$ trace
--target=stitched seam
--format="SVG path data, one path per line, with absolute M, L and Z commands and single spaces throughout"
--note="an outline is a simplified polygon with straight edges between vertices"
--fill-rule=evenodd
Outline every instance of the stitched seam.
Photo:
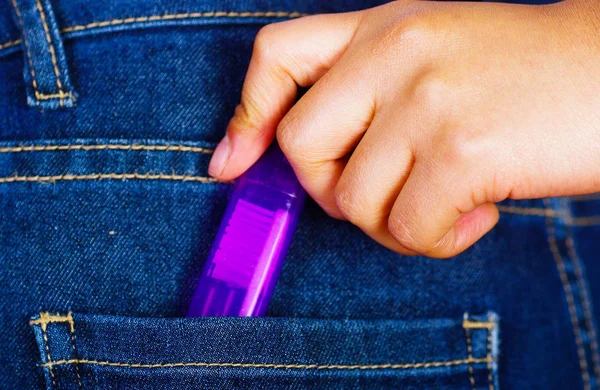
M 125 363 L 80 359 L 60 360 L 40 365 L 46 367 L 70 364 L 81 364 L 120 367 L 141 368 L 165 368 L 188 367 L 247 368 L 295 369 L 334 370 L 351 370 L 410 369 L 455 366 L 469 364 L 487 363 L 487 359 L 482 358 L 480 359 L 469 359 L 449 361 L 419 363 L 405 364 L 356 365 L 328 365 L 306 364 L 287 364 L 265 363 L 236 363 L 228 362 L 220 363 L 198 362 L 188 362 L 166 363 L 153 364 L 135 363 Z
M 527 215 L 547 217 L 558 217 L 559 215 L 555 210 L 543 208 L 523 208 L 519 207 L 498 205 L 498 210 L 503 213 L 523 215 Z
M 41 17 L 43 27 L 45 34 L 46 39 L 49 46 L 48 48 L 51 56 L 51 60 L 56 78 L 56 83 L 59 93 L 59 94 L 63 94 L 62 85 L 60 78 L 60 72 L 57 63 L 55 51 L 54 46 L 49 30 L 46 19 L 45 12 L 40 2 L 40 0 L 36 0 L 36 5 Z M 61 96 L 59 99 L 59 103 L 62 108 L 63 105 L 63 99 Z
M 488 386 L 489 390 L 496 390 L 493 388 L 495 388 L 492 375 L 492 359 L 491 355 L 492 337 L 492 333 L 491 329 L 488 329 L 487 340 L 487 356 L 488 364 L 487 362 L 488 374 Z
M 594 371 L 596 378 L 600 377 L 600 366 L 598 358 L 598 344 L 592 318 L 592 314 L 590 301 L 584 281 L 579 259 L 576 253 L 575 246 L 570 229 L 567 229 L 566 244 L 568 253 L 573 263 L 578 287 L 580 291 L 582 304 L 584 311 L 585 324 L 589 332 L 590 343 L 592 351 L 592 360 Z
M 179 145 L 152 145 L 130 144 L 111 144 L 89 145 L 78 145 L 70 144 L 68 145 L 36 145 L 26 146 L 4 147 L 0 147 L 0 153 L 15 153 L 28 152 L 51 151 L 61 151 L 82 150 L 86 151 L 105 150 L 134 151 L 165 151 L 188 152 L 204 153 L 209 154 L 213 152 L 213 149 L 198 147 Z
M 559 272 L 559 276 L 563 287 L 568 305 L 569 314 L 574 333 L 577 351 L 584 389 L 587 390 L 591 388 L 585 351 L 583 347 L 581 332 L 576 314 L 573 292 L 568 280 L 563 260 L 557 245 L 555 228 L 553 222 L 550 218 L 546 218 L 546 223 L 548 243 L 556 265 Z M 549 207 L 550 207 L 549 199 L 544 199 L 544 203 Z
M 70 98 L 74 100 L 75 100 L 75 96 L 73 94 L 64 92 L 65 91 L 59 91 L 59 93 L 53 94 L 42 94 L 38 92 L 36 94 L 36 98 L 40 100 L 44 100 L 57 99 L 55 98 L 61 99 Z
M 75 336 L 75 323 L 71 312 L 69 312 L 67 317 L 70 329 L 71 343 L 72 343 L 73 353 L 75 360 L 79 358 L 76 347 Z M 78 380 L 79 389 L 83 389 L 83 387 L 80 373 L 79 368 L 79 364 L 76 363 L 75 365 L 74 363 L 76 375 Z
M 125 179 L 146 180 L 159 180 L 182 181 L 187 181 L 205 183 L 210 183 L 219 182 L 215 179 L 210 177 L 200 176 L 165 174 L 152 174 L 126 173 L 122 174 L 114 173 L 109 173 L 107 174 L 96 174 L 76 175 L 68 174 L 52 176 L 22 176 L 0 177 L 0 183 L 25 182 L 45 182 L 66 181 L 89 180 L 99 180 L 112 179 L 121 180 Z
M 531 216 L 558 218 L 562 216 L 559 213 L 552 209 L 536 208 L 526 208 L 510 206 L 497 205 L 498 209 L 501 213 Z M 579 217 L 565 216 L 565 224 L 580 227 L 597 225 L 600 224 L 600 215 L 594 216 Z
M 600 216 L 590 216 L 586 217 L 572 217 L 571 220 L 571 225 L 579 227 L 592 226 L 600 224 Z
M 484 322 L 478 322 L 465 319 L 462 324 L 463 328 L 468 329 L 492 329 L 496 327 L 496 323 L 490 321 Z
M 16 40 L 4 43 L 5 44 L 0 44 L 0 50 L 5 49 L 10 47 L 19 45 L 21 43 L 21 39 L 16 39 Z
M 127 24 L 140 23 L 156 21 L 177 20 L 199 18 L 239 18 L 260 17 L 279 18 L 284 17 L 295 18 L 307 15 L 306 14 L 294 11 L 289 12 L 283 11 L 273 11 L 241 12 L 211 11 L 209 12 L 199 12 L 156 15 L 140 17 L 133 17 L 121 19 L 116 19 L 99 22 L 96 21 L 85 25 L 78 25 L 65 28 L 61 30 L 64 33 L 87 30 L 102 27 Z
M 267 11 L 263 12 L 259 11 L 253 12 L 213 11 L 211 12 L 197 12 L 159 15 L 155 15 L 144 17 L 133 17 L 121 19 L 116 19 L 100 22 L 96 21 L 85 25 L 77 25 L 61 29 L 61 33 L 66 33 L 110 26 L 137 23 L 157 21 L 204 18 L 243 18 L 256 17 L 279 18 L 287 17 L 294 18 L 305 16 L 309 14 L 292 11 Z M 0 50 L 6 48 L 20 44 L 20 40 L 9 42 L 0 45 Z
M 44 342 L 44 344 L 46 355 L 47 360 L 49 365 L 46 367 L 48 367 L 51 378 L 52 388 L 56 388 L 56 383 L 52 367 L 52 361 L 49 347 L 49 343 L 46 330 L 47 326 L 47 323 L 42 322 L 40 323 Z M 43 318 L 43 313 L 40 313 L 40 318 Z
M 46 312 L 42 312 L 41 314 L 40 312 L 40 316 L 38 319 L 32 320 L 28 323 L 31 325 L 40 325 L 45 327 L 46 325 L 50 323 L 63 322 L 69 322 L 69 317 L 67 316 L 62 315 L 58 314 L 53 314 Z
M 466 340 L 467 347 L 468 359 L 466 360 L 470 361 L 473 359 L 472 352 L 471 338 L 470 333 L 470 329 L 468 328 L 464 328 Z M 471 386 L 471 390 L 475 390 L 475 383 L 473 367 L 471 363 L 468 364 L 469 379 Z
M 39 93 L 37 89 L 37 84 L 35 72 L 32 61 L 31 56 L 29 44 L 27 37 L 26 28 L 25 30 L 22 15 L 17 5 L 16 0 L 12 0 L 12 3 L 18 18 L 20 26 L 22 31 L 22 35 L 25 46 L 26 52 L 26 56 L 29 64 L 30 72 L 32 79 L 32 84 L 34 92 L 37 98 Z M 39 105 L 39 101 L 36 101 L 36 105 Z

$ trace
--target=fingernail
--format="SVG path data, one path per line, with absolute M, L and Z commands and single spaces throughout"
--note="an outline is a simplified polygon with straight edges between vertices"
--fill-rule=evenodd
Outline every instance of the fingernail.
M 217 146 L 210 161 L 208 171 L 209 175 L 216 177 L 220 176 L 224 170 L 231 154 L 231 148 L 228 135 L 226 135 L 220 142 Z

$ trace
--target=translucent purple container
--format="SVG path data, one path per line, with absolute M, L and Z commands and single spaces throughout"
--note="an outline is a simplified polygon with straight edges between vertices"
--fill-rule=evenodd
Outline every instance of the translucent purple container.
M 196 289 L 188 313 L 188 317 L 213 316 L 264 316 L 292 238 L 306 196 L 293 171 L 278 146 L 274 143 L 260 159 L 245 173 L 237 180 L 227 208 Z

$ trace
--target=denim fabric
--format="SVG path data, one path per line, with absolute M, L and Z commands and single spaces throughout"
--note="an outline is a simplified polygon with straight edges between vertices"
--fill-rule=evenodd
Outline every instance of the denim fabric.
M 149 0 L 90 2 L 82 0 L 53 0 L 41 3 L 48 16 L 51 9 L 64 53 L 65 64 L 77 105 L 32 106 L 27 54 L 11 1 L 0 3 L 0 287 L 0 389 L 141 388 L 320 388 L 597 389 L 600 373 L 596 322 L 600 304 L 599 266 L 600 196 L 503 202 L 498 226 L 467 252 L 447 261 L 404 257 L 380 247 L 353 225 L 329 218 L 312 202 L 307 203 L 266 319 L 215 318 L 187 319 L 183 317 L 226 204 L 231 184 L 214 182 L 206 175 L 210 155 L 237 103 L 256 32 L 263 24 L 307 13 L 338 12 L 375 6 L 378 1 L 360 0 L 259 1 Z M 42 49 L 33 60 L 56 82 L 52 61 Z M 41 17 L 35 17 L 25 32 L 46 34 Z
M 54 109 L 62 107 L 70 107 L 74 105 L 76 99 L 76 95 L 72 88 L 59 29 L 55 19 L 51 3 L 47 0 L 10 0 L 14 9 L 15 22 L 21 29 L 22 42 L 25 52 L 24 78 L 27 85 L 28 102 L 29 106 L 36 106 L 43 109 Z
M 62 389 L 95 388 L 184 388 L 189 389 L 224 388 L 325 388 L 468 388 L 470 378 L 479 383 L 486 383 L 491 372 L 490 361 L 497 356 L 496 336 L 497 324 L 493 313 L 484 317 L 449 320 L 344 320 L 260 318 L 209 318 L 187 319 L 130 318 L 112 316 L 71 314 L 59 316 L 43 313 L 31 321 L 38 342 L 40 358 L 45 371 L 47 383 Z

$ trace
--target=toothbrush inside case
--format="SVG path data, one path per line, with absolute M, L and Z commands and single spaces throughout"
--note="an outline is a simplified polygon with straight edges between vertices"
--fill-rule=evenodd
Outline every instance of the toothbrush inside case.
M 237 180 L 216 237 L 198 282 L 188 313 L 188 317 L 215 316 L 261 316 L 265 313 L 280 272 L 301 212 L 306 195 L 288 162 L 275 142 L 257 162 Z

